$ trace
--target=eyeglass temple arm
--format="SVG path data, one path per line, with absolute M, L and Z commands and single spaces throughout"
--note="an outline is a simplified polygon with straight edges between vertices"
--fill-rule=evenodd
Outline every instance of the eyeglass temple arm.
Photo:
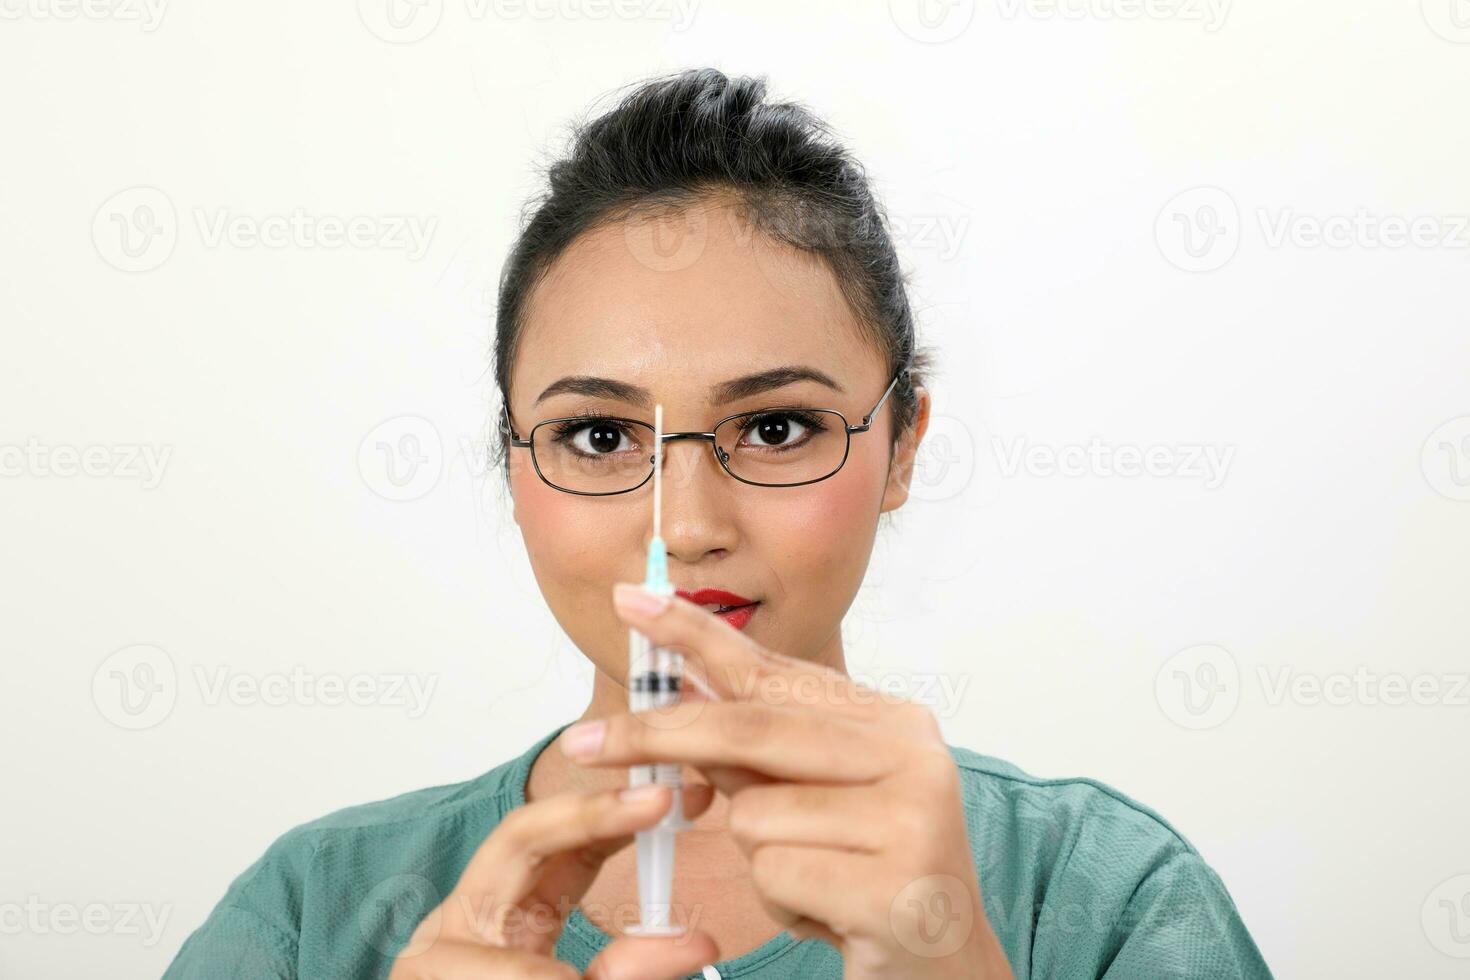
M 869 413 L 863 417 L 862 422 L 856 425 L 850 425 L 846 428 L 849 433 L 856 433 L 868 431 L 872 425 L 872 420 L 878 413 L 892 392 L 900 377 L 907 373 L 911 369 L 904 367 L 895 375 L 877 403 Z
M 516 435 L 513 428 L 508 405 L 503 401 L 502 410 L 501 431 L 508 437 L 511 445 L 517 447 L 529 447 L 530 443 L 529 439 L 519 439 Z

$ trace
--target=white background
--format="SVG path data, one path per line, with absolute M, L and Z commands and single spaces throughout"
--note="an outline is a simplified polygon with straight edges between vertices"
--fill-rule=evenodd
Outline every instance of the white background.
M 1460 977 L 1470 965 L 1470 692 L 1460 686 L 1470 665 L 1470 327 L 1468 323 L 1470 6 L 1462 0 L 1154 0 L 1141 12 L 1124 0 L 807 3 L 629 1 L 617 8 L 431 0 L 390 22 L 385 1 L 131 4 L 131 0 L 0 0 L 0 499 L 3 797 L 0 813 L 0 976 L 156 976 L 240 871 L 286 828 L 346 805 L 477 775 L 579 711 L 589 676 L 541 602 L 495 474 L 479 461 L 491 405 L 489 301 L 521 207 L 569 122 L 621 84 L 691 65 L 769 75 L 774 95 L 802 100 L 829 119 L 869 168 L 892 215 L 927 340 L 940 350 L 935 425 L 917 476 L 919 495 L 881 535 L 869 578 L 846 624 L 852 670 L 875 678 L 944 678 L 953 696 L 928 688 L 950 740 L 1047 776 L 1092 775 L 1160 810 L 1219 871 L 1279 977 Z M 341 246 L 307 234 L 270 246 L 240 236 L 296 214 L 312 222 L 367 218 L 370 243 Z M 376 685 L 370 704 L 332 704 L 296 691 L 269 705 L 249 689 L 295 671 L 308 680 Z M 1154 475 L 1117 476 L 1105 460 L 1163 446 Z M 387 689 L 402 674 L 435 684 L 424 711 Z M 390 215 L 433 228 L 420 251 L 403 248 Z M 1045 462 L 1096 445 L 1103 455 L 1066 475 Z M 1393 684 L 1420 685 L 1420 703 L 1393 703 Z M 1213 475 L 1189 459 L 1208 450 L 1229 463 Z M 1390 241 L 1419 218 L 1420 243 Z

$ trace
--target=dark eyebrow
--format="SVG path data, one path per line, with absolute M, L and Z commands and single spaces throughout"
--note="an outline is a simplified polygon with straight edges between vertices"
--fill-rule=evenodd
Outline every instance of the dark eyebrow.
M 605 378 L 590 376 L 567 376 L 556 381 L 543 390 L 536 400 L 537 404 L 557 394 L 567 393 L 622 401 L 648 408 L 652 407 L 651 393 L 643 387 Z
M 766 370 L 721 383 L 712 388 L 713 403 L 721 405 L 801 381 L 812 381 L 823 385 L 839 393 L 844 391 L 843 387 L 829 375 L 812 367 L 802 366 L 788 366 Z
M 716 384 L 711 390 L 714 404 L 721 405 L 801 381 L 813 381 L 840 393 L 846 389 L 829 375 L 815 368 L 797 365 L 770 369 Z M 552 383 L 536 398 L 536 405 L 554 395 L 566 393 L 617 400 L 647 408 L 653 407 L 651 394 L 646 388 L 612 379 L 590 376 L 566 376 Z

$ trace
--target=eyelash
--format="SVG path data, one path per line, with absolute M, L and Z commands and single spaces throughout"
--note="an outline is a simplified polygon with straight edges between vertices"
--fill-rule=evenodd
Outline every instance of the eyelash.
M 746 416 L 739 427 L 742 434 L 749 431 L 761 417 L 773 415 L 792 418 L 814 432 L 824 431 L 827 427 L 821 415 L 793 406 L 776 409 L 762 409 Z M 617 423 L 613 417 L 591 410 L 581 410 L 552 426 L 553 438 L 560 443 L 592 423 L 602 421 Z
M 581 410 L 574 413 L 565 420 L 551 426 L 554 440 L 558 442 L 564 442 L 577 432 L 585 428 L 592 423 L 602 421 L 612 422 L 613 418 L 605 414 L 589 410 Z
M 819 414 L 805 412 L 794 408 L 760 410 L 754 415 L 746 416 L 739 428 L 742 433 L 750 431 L 763 416 L 787 417 L 794 419 L 814 433 L 824 431 L 828 427 Z

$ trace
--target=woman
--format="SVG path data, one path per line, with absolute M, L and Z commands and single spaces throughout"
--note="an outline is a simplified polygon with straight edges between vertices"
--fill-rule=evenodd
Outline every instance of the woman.
M 677 977 L 701 971 L 712 977 L 1269 977 L 1222 883 L 1188 842 L 1154 812 L 1096 781 L 1035 779 L 1008 763 L 945 745 L 929 712 L 848 680 L 839 625 L 863 578 L 881 515 L 902 506 L 931 407 L 900 266 L 863 171 L 804 108 L 766 102 L 763 82 L 697 69 L 648 83 L 580 130 L 509 257 L 500 288 L 496 355 L 501 441 L 515 513 L 539 584 L 556 618 L 597 669 L 592 697 L 580 720 L 477 779 L 343 811 L 289 832 L 237 880 L 171 966 L 169 977 Z M 625 791 L 627 766 L 655 760 L 685 765 L 687 830 L 679 836 L 675 915 L 687 931 L 666 937 L 624 935 L 639 910 L 631 834 L 658 821 L 673 803 L 666 787 Z M 677 715 L 653 720 L 626 713 L 627 630 L 685 651 L 696 686 Z M 625 583 L 640 581 L 649 534 L 653 404 L 674 436 L 665 443 L 663 533 L 678 597 L 662 598 Z

